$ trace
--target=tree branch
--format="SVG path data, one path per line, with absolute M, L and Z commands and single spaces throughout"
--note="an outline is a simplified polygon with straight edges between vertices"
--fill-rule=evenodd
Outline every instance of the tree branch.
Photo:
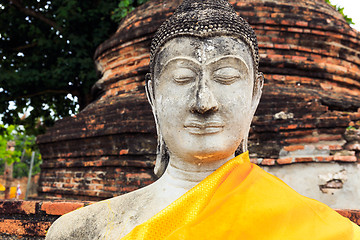
M 70 93 L 72 94 L 77 91 L 72 89 L 57 89 L 59 90 L 52 89 L 48 89 L 43 91 L 32 93 L 34 94 L 30 94 L 16 97 L 16 99 L 25 98 L 29 98 L 41 95 L 52 94 L 63 94 Z M 8 99 L 10 101 L 15 99 Z
M 33 43 L 28 44 L 21 46 L 19 46 L 12 49 L 15 51 L 20 51 L 31 48 L 36 46 L 38 44 L 35 42 Z
M 53 21 L 49 19 L 40 13 L 34 11 L 28 8 L 25 8 L 21 3 L 19 0 L 8 0 L 10 4 L 14 5 L 18 10 L 29 16 L 31 16 L 38 19 L 47 24 L 53 27 L 57 30 L 61 32 L 63 31 L 63 28 L 57 25 L 56 22 Z

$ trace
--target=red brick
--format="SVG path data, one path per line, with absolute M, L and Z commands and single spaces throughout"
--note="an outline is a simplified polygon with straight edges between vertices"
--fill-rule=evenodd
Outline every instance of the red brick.
M 288 20 L 290 19 L 283 19 L 283 21 L 282 19 L 280 23 L 283 25 L 292 25 L 293 23 Z
M 328 150 L 329 149 L 329 145 L 323 144 L 321 145 L 316 145 L 316 149 L 321 150 L 325 150 L 323 149 Z
M 36 210 L 36 204 L 39 202 L 35 201 L 24 201 L 20 200 L 16 201 L 6 200 L 0 202 L 0 214 L 10 213 L 19 214 L 35 214 Z
M 124 155 L 128 154 L 129 150 L 127 149 L 122 149 L 121 151 L 120 149 L 119 155 Z
M 291 164 L 293 160 L 293 158 L 279 158 L 281 159 L 277 159 L 277 163 L 282 165 L 285 164 Z
M 153 177 L 148 173 L 139 173 L 138 176 L 138 178 L 143 179 L 150 179 Z
M 297 26 L 306 27 L 308 26 L 308 22 L 302 21 L 296 21 L 295 25 Z
M 124 192 L 130 192 L 135 190 L 139 188 L 135 186 L 125 186 L 127 187 L 123 187 L 122 190 Z
M 329 141 L 340 140 L 342 139 L 342 135 L 338 134 L 334 135 L 320 135 L 319 137 L 320 141 Z
M 329 145 L 329 150 L 341 150 L 342 148 L 342 146 L 337 144 L 335 145 Z
M 304 146 L 302 145 L 291 145 L 289 146 L 284 146 L 284 150 L 287 151 L 291 152 L 294 151 L 299 150 L 303 150 L 304 148 Z
M 261 161 L 261 165 L 275 165 L 275 160 L 276 159 L 266 158 Z
M 320 162 L 329 162 L 334 160 L 334 156 L 319 156 L 314 158 L 316 159 L 316 160 Z
M 325 35 L 325 32 L 317 30 L 311 30 L 311 33 L 318 35 Z
M 288 143 L 314 143 L 319 142 L 319 138 L 317 137 L 305 137 L 305 138 L 290 139 L 286 139 L 284 140 Z
M 23 201 L 21 205 L 21 208 L 20 208 L 24 213 L 29 214 L 35 214 L 36 210 L 36 206 L 37 202 L 35 201 Z
M 74 188 L 75 185 L 73 184 L 63 184 L 63 187 L 66 188 Z
M 51 223 L 49 222 L 40 222 L 28 220 L 19 220 L 7 219 L 3 219 L 0 223 L 0 233 L 5 233 L 11 235 L 21 236 L 23 235 L 36 236 L 40 236 L 44 237 L 46 233 L 46 230 L 50 227 Z M 31 228 L 31 231 L 27 230 Z
M 281 126 L 280 129 L 285 130 L 295 129 L 299 126 L 296 124 L 290 124 L 286 126 Z
M 285 44 L 274 44 L 274 47 L 278 49 L 290 49 L 290 46 Z
M 296 32 L 301 33 L 303 32 L 303 29 L 300 28 L 290 27 L 289 26 L 288 31 L 292 32 Z
M 266 19 L 265 22 L 267 24 L 276 25 L 276 22 L 274 20 L 270 19 Z
M 357 161 L 357 157 L 355 156 L 334 156 L 334 160 L 336 161 L 351 162 L 355 162 Z
M 104 186 L 104 190 L 107 191 L 116 192 L 120 190 L 118 187 L 112 186 Z
M 311 162 L 315 160 L 311 157 L 301 157 L 299 158 L 295 158 L 295 162 Z
M 41 206 L 41 210 L 50 215 L 62 215 L 75 210 L 84 206 L 84 203 L 78 202 L 43 202 Z
M 291 59 L 295 61 L 303 62 L 307 60 L 307 58 L 303 56 L 292 56 Z

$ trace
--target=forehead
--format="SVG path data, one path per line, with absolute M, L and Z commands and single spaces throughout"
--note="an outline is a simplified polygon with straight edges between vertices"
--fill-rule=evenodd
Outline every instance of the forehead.
M 172 59 L 178 57 L 185 57 L 190 58 L 201 64 L 206 64 L 220 57 L 225 56 L 237 56 L 242 59 L 249 69 L 253 69 L 253 59 L 250 51 L 248 47 L 244 42 L 239 39 L 231 37 L 225 36 L 218 36 L 216 37 L 207 38 L 187 37 L 178 37 L 171 40 L 166 43 L 159 52 L 157 56 L 155 67 L 155 74 L 159 72 L 166 63 Z

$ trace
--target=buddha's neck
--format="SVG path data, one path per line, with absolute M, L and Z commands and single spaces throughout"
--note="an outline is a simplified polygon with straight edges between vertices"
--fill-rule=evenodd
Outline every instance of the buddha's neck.
M 193 163 L 185 161 L 175 157 L 171 157 L 169 164 L 162 178 L 171 186 L 177 188 L 181 188 L 185 190 L 189 190 L 208 176 L 229 160 L 235 156 L 231 155 L 230 157 L 211 162 L 207 162 Z

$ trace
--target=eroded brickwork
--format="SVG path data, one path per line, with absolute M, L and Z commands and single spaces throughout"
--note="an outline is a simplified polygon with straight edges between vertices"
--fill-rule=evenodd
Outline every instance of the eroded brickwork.
M 304 0 L 298 1 L 276 0 L 246 0 L 244 1 L 231 1 L 235 8 L 254 28 L 258 37 L 261 58 L 260 69 L 265 74 L 265 82 L 263 95 L 250 132 L 249 147 L 252 161 L 263 166 L 286 165 L 306 162 L 343 162 L 356 165 L 359 158 L 359 141 L 350 137 L 351 132 L 345 130 L 350 126 L 358 126 L 360 119 L 360 34 L 347 25 L 340 14 L 322 0 Z M 148 71 L 150 40 L 155 30 L 172 13 L 179 1 L 149 1 L 134 11 L 122 22 L 114 36 L 98 47 L 95 56 L 96 65 L 101 73 L 101 78 L 92 89 L 96 100 L 75 117 L 60 120 L 45 134 L 39 137 L 38 141 L 44 161 L 42 168 L 40 195 L 55 198 L 69 198 L 97 200 L 118 195 L 138 188 L 155 180 L 152 170 L 156 146 L 156 132 L 150 108 L 147 102 L 144 90 L 144 76 Z
M 45 236 L 48 229 L 55 220 L 61 216 L 67 213 L 90 204 L 92 202 L 84 202 L 78 201 L 74 202 L 64 201 L 55 202 L 39 201 L 20 201 L 2 200 L 0 203 L 0 213 L 1 217 L 0 222 L 0 239 L 8 239 L 36 240 L 45 239 Z M 360 225 L 360 211 L 356 210 L 336 210 L 342 215 L 348 218 L 356 224 Z
M 44 239 L 48 229 L 55 220 L 62 215 L 81 207 L 91 204 L 91 202 L 54 202 L 32 201 L 10 200 L 0 200 L 0 213 L 1 217 L 0 222 L 0 239 L 18 239 L 31 240 Z

